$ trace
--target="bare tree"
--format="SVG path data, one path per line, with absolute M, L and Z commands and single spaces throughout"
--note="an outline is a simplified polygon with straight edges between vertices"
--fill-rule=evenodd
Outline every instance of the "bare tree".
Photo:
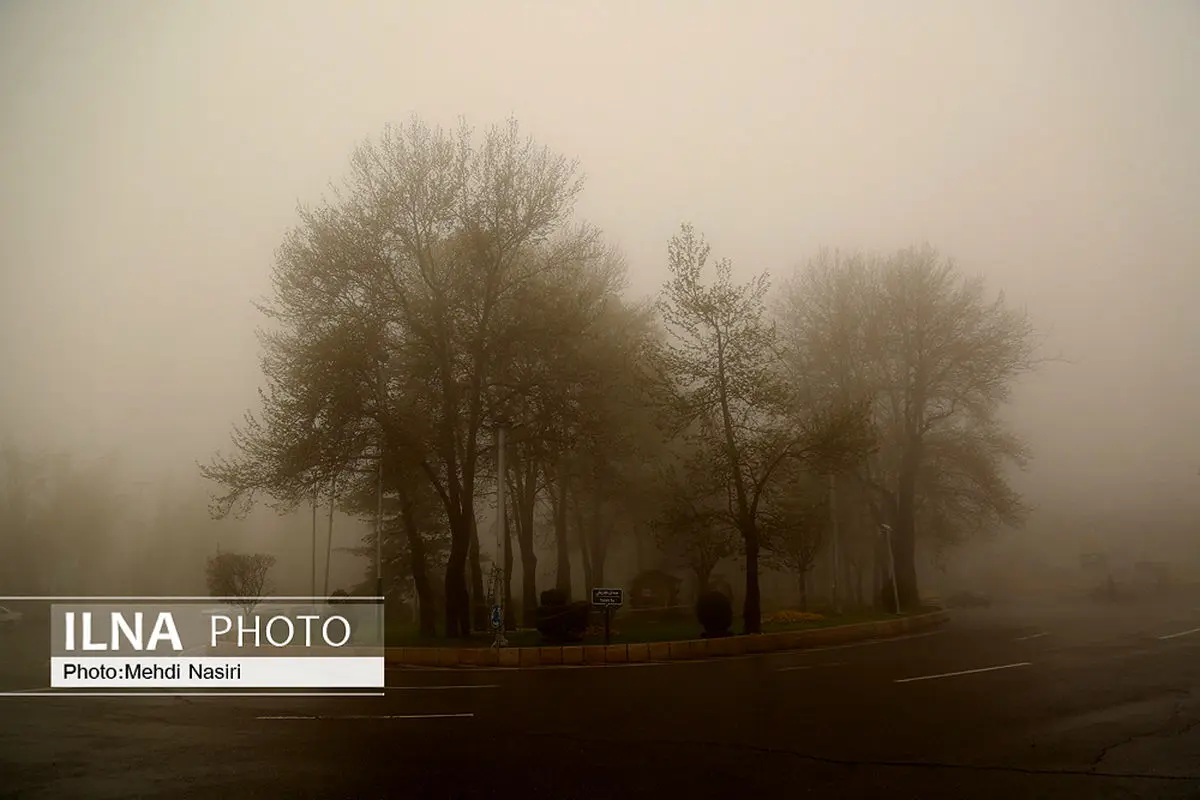
M 267 580 L 268 574 L 276 562 L 274 555 L 227 553 L 218 554 L 209 558 L 206 565 L 206 581 L 210 594 L 214 597 L 223 598 L 250 613 L 269 592 Z

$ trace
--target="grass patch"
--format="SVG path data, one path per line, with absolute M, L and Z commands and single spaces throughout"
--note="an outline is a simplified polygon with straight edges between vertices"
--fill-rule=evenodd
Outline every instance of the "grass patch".
M 611 643 L 616 644 L 674 641 L 702 638 L 702 628 L 695 619 L 654 621 L 627 614 L 613 620 Z M 387 638 L 389 647 L 490 647 L 493 640 L 492 632 L 476 632 L 468 639 L 448 640 L 440 636 L 433 638 L 421 637 L 415 624 L 388 625 Z M 821 619 L 798 622 L 764 623 L 763 633 L 793 631 L 894 619 L 896 615 L 865 610 L 825 616 Z M 507 633 L 508 646 L 546 646 L 537 630 L 523 629 Z M 581 644 L 587 645 L 604 644 L 603 626 L 596 626 Z M 735 618 L 734 631 L 740 633 L 741 629 L 740 620 Z M 924 613 L 930 609 L 921 609 L 918 613 Z

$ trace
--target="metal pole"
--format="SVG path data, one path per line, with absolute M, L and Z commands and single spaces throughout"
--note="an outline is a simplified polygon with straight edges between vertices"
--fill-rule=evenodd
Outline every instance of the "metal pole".
M 498 562 L 495 574 L 497 575 L 496 602 L 500 609 L 499 618 L 500 623 L 496 635 L 496 645 L 501 646 L 507 644 L 505 633 L 505 588 L 506 588 L 504 571 L 507 555 L 507 538 L 505 534 L 505 491 L 506 477 L 505 452 L 506 426 L 504 422 L 499 422 L 497 430 L 497 502 Z
M 380 448 L 377 481 L 376 542 L 376 594 L 378 598 L 383 598 L 382 555 L 383 503 L 383 449 L 381 444 Z
M 832 537 L 832 558 L 833 566 L 832 589 L 835 610 L 838 614 L 842 614 L 842 600 L 839 588 L 840 564 L 840 546 L 836 510 L 836 496 L 835 491 L 836 477 L 832 472 L 829 476 L 830 520 Z
M 892 544 L 892 531 L 891 526 L 885 524 L 883 527 L 886 538 L 889 558 L 889 567 L 893 593 L 894 605 L 897 615 L 901 611 L 900 607 L 895 569 L 895 565 L 894 552 Z
M 329 581 L 330 565 L 334 524 L 334 514 L 337 478 L 336 475 L 331 482 L 331 493 L 329 505 L 328 524 L 327 545 L 324 576 L 323 595 L 327 599 L 329 596 Z
M 311 564 L 311 588 L 310 597 L 316 598 L 316 577 L 317 537 L 318 493 L 318 488 L 314 486 L 312 501 L 312 519 Z
M 376 538 L 376 596 L 380 598 L 379 603 L 383 604 L 384 590 L 382 571 L 383 494 L 384 448 L 383 423 L 382 414 L 379 420 L 380 429 L 378 446 L 379 458 L 377 481 Z M 382 368 L 378 375 L 381 408 L 386 399 L 386 383 Z M 381 610 L 379 617 L 380 639 L 380 646 L 383 646 L 383 615 Z

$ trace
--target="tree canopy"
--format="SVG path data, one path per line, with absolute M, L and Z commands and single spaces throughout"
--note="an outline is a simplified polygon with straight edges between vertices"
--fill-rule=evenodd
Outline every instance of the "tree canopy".
M 232 455 L 215 457 L 201 468 L 218 486 L 213 511 L 218 516 L 242 513 L 261 496 L 284 509 L 324 496 L 364 520 L 379 516 L 387 585 L 418 598 L 422 631 L 433 633 L 437 606 L 445 635 L 464 636 L 480 626 L 488 530 L 517 547 L 527 621 L 537 600 L 539 524 L 548 519 L 556 587 L 570 595 L 572 558 L 579 557 L 586 587 L 603 584 L 610 551 L 630 538 L 648 542 L 696 572 L 700 587 L 726 559 L 744 559 L 743 628 L 750 633 L 761 629 L 760 563 L 804 576 L 829 543 L 832 483 L 851 479 L 876 522 L 897 530 L 897 575 L 904 603 L 916 602 L 915 532 L 942 547 L 1021 518 L 1022 504 L 1006 482 L 1004 468 L 1027 454 L 998 416 L 1014 380 L 1034 363 L 1029 321 L 928 246 L 882 256 L 819 254 L 775 295 L 765 271 L 739 283 L 730 260 L 713 261 L 704 238 L 687 224 L 667 243 L 668 281 L 652 303 L 627 296 L 625 259 L 612 241 L 572 213 L 583 183 L 575 163 L 523 136 L 513 121 L 484 130 L 435 128 L 415 119 L 357 147 L 345 181 L 318 205 L 304 207 L 277 252 L 271 301 L 264 303 L 261 407 L 234 428 Z M 510 496 L 502 519 L 489 506 L 500 480 Z M 504 474 L 497 474 L 498 427 L 508 429 Z M 362 551 L 374 554 L 374 531 Z

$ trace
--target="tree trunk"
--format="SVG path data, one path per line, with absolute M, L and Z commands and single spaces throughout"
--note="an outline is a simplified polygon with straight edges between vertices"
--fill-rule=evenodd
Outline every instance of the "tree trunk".
M 591 531 L 591 544 L 590 563 L 593 581 L 592 586 L 604 587 L 604 568 L 606 556 L 607 542 L 610 531 L 608 526 L 610 521 L 604 518 L 602 504 L 598 497 L 593 499 L 593 523 Z
M 698 602 L 700 596 L 708 590 L 712 573 L 716 566 L 715 562 L 711 563 L 705 560 L 701 559 L 694 563 L 694 569 L 696 576 L 696 587 L 695 598 Z
M 445 634 L 447 638 L 464 638 L 470 636 L 470 602 L 466 578 L 466 565 L 471 537 L 471 524 L 466 516 L 460 512 L 453 515 L 450 521 L 451 533 L 451 545 L 445 575 Z
M 569 601 L 571 594 L 570 554 L 568 536 L 568 497 L 566 469 L 560 471 L 554 510 L 554 520 L 557 562 L 556 567 L 556 588 L 565 593 Z
M 488 610 L 481 561 L 480 545 L 476 521 L 472 513 L 470 521 L 471 540 L 469 553 L 471 574 L 471 589 L 472 605 L 471 622 L 474 630 L 488 630 Z
M 589 548 L 587 527 L 584 522 L 582 505 L 581 501 L 582 493 L 577 491 L 573 504 L 575 522 L 581 556 L 585 585 L 584 590 L 585 596 L 589 596 L 591 589 L 598 585 L 594 579 L 593 566 Z
M 743 618 L 744 634 L 756 634 L 761 632 L 761 600 L 758 569 L 759 544 L 756 530 L 751 529 L 743 532 L 745 547 L 746 569 L 746 588 L 743 606 Z
M 808 589 L 807 584 L 808 570 L 800 572 L 798 579 L 799 611 L 808 611 Z
M 500 521 L 503 525 L 504 557 L 503 572 L 504 610 L 505 631 L 515 631 L 517 627 L 516 616 L 513 612 L 512 595 L 512 583 L 513 547 L 510 528 L 507 515 Z
M 435 608 L 432 596 L 432 587 L 429 579 L 423 538 L 416 524 L 411 505 L 401 492 L 400 498 L 401 514 L 409 547 L 412 572 L 418 607 L 419 627 L 422 636 L 431 637 L 435 635 Z
M 515 515 L 517 538 L 520 549 L 522 569 L 522 613 L 524 626 L 532 628 L 536 626 L 536 609 L 538 600 L 536 587 L 537 573 L 537 556 L 533 541 L 534 518 L 536 510 L 537 488 L 537 471 L 531 460 L 523 470 L 524 474 L 516 483 L 514 497 L 518 499 Z

